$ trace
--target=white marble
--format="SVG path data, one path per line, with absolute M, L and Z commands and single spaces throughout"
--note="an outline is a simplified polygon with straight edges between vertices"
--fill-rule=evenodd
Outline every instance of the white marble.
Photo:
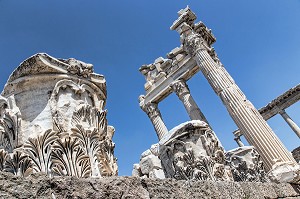
M 28 155 L 27 161 L 32 163 L 28 170 L 32 169 L 32 172 L 45 172 L 51 176 L 62 175 L 67 175 L 79 177 L 87 177 L 91 176 L 96 177 L 117 175 L 118 169 L 114 155 L 114 150 L 115 144 L 111 141 L 115 131 L 113 127 L 107 125 L 105 105 L 106 101 L 106 81 L 104 77 L 93 72 L 93 65 L 82 62 L 72 58 L 66 60 L 54 58 L 44 53 L 39 53 L 27 59 L 23 62 L 14 70 L 6 84 L 0 98 L 0 110 L 1 114 L 0 121 L 0 148 L 10 154 L 2 156 L 3 159 L 8 161 L 9 157 Z M 20 154 L 15 150 L 24 151 Z

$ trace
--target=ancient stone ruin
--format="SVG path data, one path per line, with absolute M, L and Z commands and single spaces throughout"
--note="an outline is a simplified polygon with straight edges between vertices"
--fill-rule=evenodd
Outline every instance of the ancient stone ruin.
M 71 58 L 66 60 L 54 58 L 44 53 L 33 55 L 18 66 L 10 76 L 0 97 L 0 175 L 0 197 L 9 198 L 49 197 L 54 198 L 231 198 L 273 198 L 300 197 L 300 185 L 299 147 L 290 153 L 265 121 L 279 113 L 300 138 L 300 129 L 284 110 L 300 99 L 300 86 L 298 85 L 280 96 L 258 111 L 244 94 L 227 71 L 219 59 L 212 45 L 216 40 L 210 29 L 202 22 L 194 23 L 197 17 L 188 7 L 178 12 L 178 18 L 170 28 L 179 32 L 181 45 L 173 49 L 165 58 L 159 57 L 153 63 L 141 66 L 140 71 L 145 77 L 145 94 L 139 97 L 140 108 L 147 114 L 158 137 L 158 143 L 155 143 L 141 155 L 139 163 L 134 165 L 131 177 L 117 177 L 118 171 L 117 160 L 114 155 L 115 144 L 112 140 L 115 131 L 114 127 L 109 125 L 106 118 L 107 112 L 105 108 L 107 96 L 106 83 L 104 76 L 94 73 L 93 65 Z M 226 151 L 193 97 L 188 86 L 188 81 L 200 70 L 226 108 L 238 128 L 234 133 L 238 148 Z M 172 93 L 176 94 L 188 113 L 190 120 L 168 130 L 157 105 Z M 251 146 L 245 146 L 239 138 L 243 135 Z
M 169 29 L 176 30 L 180 35 L 181 45 L 167 54 L 167 58 L 160 57 L 151 64 L 141 66 L 140 71 L 145 77 L 146 81 L 145 88 L 146 94 L 139 97 L 141 109 L 147 114 L 153 125 L 159 140 L 156 155 L 150 150 L 143 153 L 139 164 L 134 165 L 133 174 L 144 177 L 151 177 L 150 172 L 157 173 L 157 178 L 163 178 L 162 174 L 154 171 L 163 169 L 165 177 L 170 178 L 190 180 L 196 179 L 200 180 L 255 181 L 266 182 L 270 179 L 275 182 L 289 182 L 298 183 L 300 179 L 300 166 L 265 121 L 279 112 L 298 135 L 300 131 L 298 127 L 283 110 L 300 99 L 299 86 L 292 89 L 264 108 L 258 111 L 246 97 L 220 61 L 212 45 L 216 40 L 210 29 L 202 22 L 194 23 L 196 16 L 188 7 L 178 12 L 178 18 Z M 234 132 L 236 136 L 236 140 L 240 147 L 226 152 L 210 126 L 207 120 L 194 100 L 186 83 L 197 71 L 201 71 L 215 92 L 220 98 L 239 130 Z M 158 104 L 174 91 L 182 102 L 191 120 L 169 131 L 165 125 L 161 114 L 158 108 Z M 244 146 L 240 139 L 241 134 L 245 136 L 251 147 Z M 157 159 L 161 160 L 160 166 Z M 148 172 L 144 172 L 146 166 Z M 145 165 L 145 157 L 147 160 Z
M 5 86 L 0 99 L 0 131 L 1 135 L 0 146 L 0 170 L 10 172 L 20 176 L 27 176 L 32 173 L 43 172 L 51 176 L 101 177 L 106 176 L 114 176 L 118 174 L 118 169 L 114 152 L 114 144 L 112 140 L 115 129 L 107 124 L 105 105 L 106 101 L 106 82 L 104 76 L 93 73 L 93 65 L 82 62 L 72 58 L 67 60 L 54 58 L 44 53 L 34 55 L 23 62 L 11 75 Z

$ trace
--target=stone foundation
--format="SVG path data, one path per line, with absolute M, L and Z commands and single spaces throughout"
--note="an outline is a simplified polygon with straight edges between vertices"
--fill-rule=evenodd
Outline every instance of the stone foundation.
M 166 179 L 162 180 L 156 179 L 145 179 L 134 177 L 111 177 L 99 179 L 92 178 L 84 179 L 78 179 L 74 177 L 59 177 L 51 179 L 44 174 L 38 173 L 25 178 L 15 176 L 9 173 L 4 173 L 0 172 L 0 198 L 97 198 L 102 199 L 135 198 L 139 199 L 156 198 L 164 198 L 168 199 L 173 198 L 232 198 L 236 199 L 243 198 L 300 198 L 300 187 L 284 183 L 280 184 L 270 183 L 244 182 L 224 182 L 201 181 L 193 182 L 179 181 L 172 179 Z

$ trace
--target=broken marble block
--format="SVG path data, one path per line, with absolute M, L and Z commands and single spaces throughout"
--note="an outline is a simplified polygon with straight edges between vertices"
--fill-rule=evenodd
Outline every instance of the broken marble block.
M 68 59 L 58 59 L 43 53 L 38 53 L 22 62 L 11 74 L 0 97 L 0 152 L 1 166 L 0 171 L 5 170 L 21 176 L 25 176 L 37 172 L 43 172 L 51 176 L 101 177 L 108 176 L 116 176 L 118 172 L 117 160 L 114 155 L 115 145 L 112 140 L 115 130 L 108 122 L 106 117 L 107 111 L 105 107 L 107 96 L 106 81 L 103 75 L 94 73 L 93 65 L 72 58 Z
M 141 177 L 142 175 L 141 168 L 140 170 L 140 165 L 138 164 L 134 164 L 133 167 L 132 176 L 137 177 Z
M 159 143 L 159 154 L 164 172 L 167 178 L 174 178 L 180 180 L 211 180 L 215 181 L 220 180 L 232 180 L 230 177 L 230 173 L 225 165 L 225 156 L 223 147 L 220 144 L 215 134 L 205 122 L 198 120 L 193 120 L 181 124 L 173 129 L 167 134 L 162 139 Z
M 161 164 L 160 159 L 156 156 L 151 154 L 151 155 L 144 157 L 146 158 L 141 159 L 140 164 L 141 170 L 143 174 L 148 174 L 154 169 L 161 169 Z
M 260 156 L 253 146 L 243 146 L 226 152 L 226 162 L 227 164 L 230 168 L 231 169 L 234 180 L 235 181 L 239 181 L 260 182 L 269 182 L 269 180 L 267 176 L 263 166 L 263 162 L 260 160 Z
M 151 148 L 142 153 L 139 164 L 134 164 L 133 168 L 132 175 L 137 177 L 154 178 L 164 179 L 165 177 L 164 173 L 162 169 L 161 161 L 158 156 L 158 144 L 155 144 L 151 146 Z

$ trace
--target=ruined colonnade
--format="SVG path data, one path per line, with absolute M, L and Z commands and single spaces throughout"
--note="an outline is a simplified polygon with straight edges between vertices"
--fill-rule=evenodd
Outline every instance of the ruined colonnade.
M 258 110 L 259 112 L 266 121 L 279 113 L 286 122 L 299 138 L 300 138 L 300 128 L 286 112 L 286 109 L 300 100 L 300 84 L 298 84 L 298 85 L 290 89 L 284 93 L 273 100 L 265 106 Z M 233 133 L 235 137 L 234 139 L 240 147 L 243 144 L 240 139 L 240 138 L 243 134 L 244 133 L 239 130 L 237 130 L 233 132 Z
M 193 76 L 196 72 L 201 71 L 215 92 L 220 98 L 232 118 L 249 143 L 255 147 L 261 156 L 267 171 L 275 170 L 283 165 L 290 170 L 296 169 L 297 164 L 291 154 L 274 133 L 261 114 L 246 97 L 223 66 L 218 57 L 212 45 L 216 40 L 211 31 L 201 22 L 194 24 L 196 15 L 188 8 L 178 11 L 179 17 L 171 26 L 171 30 L 176 30 L 180 35 L 180 40 L 182 44 L 180 48 L 175 48 L 172 52 L 167 55 L 168 59 L 158 58 L 153 64 L 142 66 L 139 70 L 145 75 L 147 82 L 145 86 L 146 96 L 140 96 L 140 105 L 144 111 L 147 103 L 158 103 L 172 92 L 175 92 L 184 105 L 191 119 L 197 119 L 208 122 L 207 121 L 190 94 L 186 81 Z M 281 111 L 281 114 L 296 133 L 300 129 L 288 116 L 285 112 Z M 157 126 L 147 111 L 146 111 L 154 126 L 160 139 L 163 137 L 158 130 Z M 238 142 L 239 146 L 244 146 L 240 139 L 241 133 L 237 131 L 235 140 Z M 168 132 L 162 121 L 160 113 L 160 124 L 164 126 L 164 135 Z

